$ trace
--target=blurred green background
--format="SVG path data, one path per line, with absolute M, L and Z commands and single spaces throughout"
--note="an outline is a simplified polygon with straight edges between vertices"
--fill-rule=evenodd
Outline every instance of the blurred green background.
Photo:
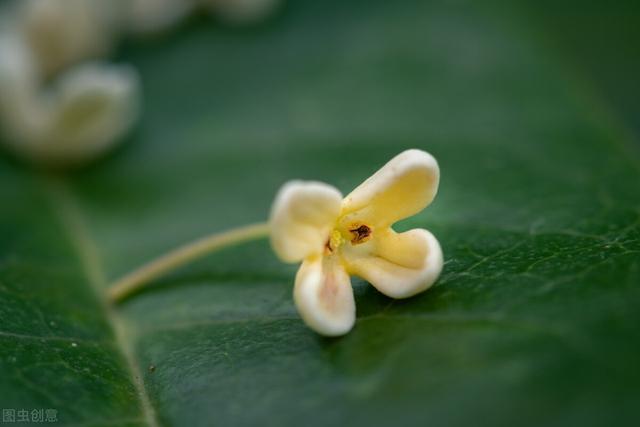
M 640 422 L 640 336 L 640 144 L 640 10 L 637 2 L 602 2 L 338 1 L 290 0 L 276 17 L 252 28 L 234 28 L 196 17 L 171 34 L 153 41 L 125 41 L 115 60 L 134 64 L 141 73 L 144 95 L 143 120 L 121 148 L 96 164 L 64 174 L 39 172 L 2 154 L 0 166 L 0 408 L 56 408 L 60 425 L 121 426 L 156 425 L 195 426 L 401 425 L 406 426 L 565 426 L 636 425 Z M 273 196 L 283 182 L 296 178 L 327 181 L 347 193 L 399 151 L 421 147 L 439 160 L 442 176 L 439 197 L 425 212 L 400 224 L 398 228 L 427 227 L 441 240 L 446 262 L 442 277 L 430 291 L 406 301 L 389 300 L 360 279 L 354 279 L 358 317 L 354 331 L 340 339 L 324 339 L 307 329 L 297 315 L 291 297 L 295 267 L 279 263 L 264 240 L 221 252 L 172 274 L 118 308 L 106 308 L 101 294 L 107 283 L 178 244 L 204 234 L 267 218 Z

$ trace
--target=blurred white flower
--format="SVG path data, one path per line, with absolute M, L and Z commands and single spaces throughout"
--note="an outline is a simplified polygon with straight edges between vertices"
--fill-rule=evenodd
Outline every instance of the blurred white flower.
M 41 71 L 43 77 L 48 77 L 79 61 L 103 57 L 109 53 L 121 31 L 125 0 L 20 0 L 16 16 L 18 29 L 22 34 L 34 56 L 36 64 Z
M 108 55 L 116 42 L 126 32 L 145 34 L 168 30 L 203 3 L 238 22 L 257 19 L 265 15 L 277 0 L 100 0 L 19 0 L 0 12 L 0 123 L 5 136 L 2 140 L 20 155 L 41 163 L 54 164 L 82 163 L 91 160 L 119 141 L 132 126 L 139 114 L 140 82 L 135 70 L 126 66 L 115 66 L 97 62 L 85 63 Z
M 440 274 L 443 264 L 442 251 L 436 238 L 425 229 L 413 229 L 399 234 L 391 228 L 395 222 L 418 213 L 431 203 L 437 191 L 439 180 L 439 169 L 436 161 L 429 153 L 413 149 L 399 154 L 343 199 L 341 193 L 335 188 L 325 183 L 294 181 L 285 184 L 276 197 L 270 217 L 271 241 L 274 251 L 285 262 L 303 262 L 295 278 L 294 299 L 301 316 L 308 326 L 323 335 L 334 336 L 345 334 L 353 327 L 355 320 L 355 304 L 349 276 L 355 275 L 362 277 L 387 296 L 398 298 L 410 297 L 429 288 Z
M 5 135 L 4 142 L 18 154 L 35 162 L 57 165 L 77 164 L 91 160 L 115 144 L 131 127 L 137 118 L 139 101 L 139 80 L 136 71 L 130 67 L 91 63 L 76 66 L 61 74 L 50 87 L 44 88 L 34 59 L 24 40 L 16 34 L 4 34 L 0 40 L 0 119 Z

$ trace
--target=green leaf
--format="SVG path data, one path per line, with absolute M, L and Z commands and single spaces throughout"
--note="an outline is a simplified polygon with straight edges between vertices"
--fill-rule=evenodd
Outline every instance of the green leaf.
M 638 325 L 640 321 L 640 160 L 631 139 L 635 135 L 608 107 L 588 78 L 578 77 L 555 48 L 544 18 L 519 5 L 407 1 L 319 2 L 293 1 L 278 19 L 254 30 L 234 30 L 198 21 L 164 41 L 128 43 L 120 58 L 140 68 L 145 88 L 145 115 L 138 131 L 116 154 L 92 167 L 63 177 L 39 174 L 5 158 L 0 162 L 0 408 L 53 408 L 61 425 L 276 425 L 487 425 L 631 425 L 637 423 L 640 386 Z M 425 227 L 440 239 L 447 264 L 435 288 L 409 300 L 391 301 L 360 280 L 354 280 L 358 317 L 355 329 L 342 339 L 324 339 L 304 326 L 293 307 L 291 292 L 296 267 L 279 263 L 263 240 L 216 254 L 173 273 L 121 306 L 109 308 L 101 297 L 108 283 L 178 244 L 207 233 L 265 219 L 276 190 L 286 179 L 301 178 L 327 181 L 347 192 L 403 148 L 425 148 L 439 159 L 443 178 L 436 202 L 423 213 L 402 223 L 399 228 Z

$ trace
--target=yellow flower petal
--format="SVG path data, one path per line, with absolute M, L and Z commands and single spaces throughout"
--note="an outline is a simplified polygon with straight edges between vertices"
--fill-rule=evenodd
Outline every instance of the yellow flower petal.
M 388 226 L 401 219 L 406 218 L 423 210 L 434 198 L 438 188 L 439 180 L 439 167 L 432 155 L 420 150 L 412 149 L 403 152 L 395 157 L 348 195 L 343 202 L 341 226 L 348 227 L 352 224 L 360 223 L 380 227 Z
M 322 254 L 332 229 L 339 214 L 342 197 L 341 193 L 330 185 L 318 182 L 291 181 L 283 186 L 277 194 L 270 216 L 271 238 L 271 244 L 278 257 L 287 262 L 294 262 L 299 261 L 309 256 Z
M 318 256 L 304 261 L 299 269 L 295 279 L 294 296 L 295 303 L 300 314 L 306 324 L 320 334 L 328 336 L 340 336 L 351 330 L 355 322 L 355 304 L 349 276 L 345 270 L 335 258 Z
M 412 296 L 429 288 L 435 281 L 441 272 L 443 264 L 443 257 L 439 243 L 431 233 L 422 229 L 415 229 L 402 233 L 396 233 L 392 230 L 388 229 L 377 235 L 372 242 L 349 250 L 345 248 L 343 256 L 350 272 L 363 278 L 369 282 L 381 292 L 392 298 L 404 298 Z

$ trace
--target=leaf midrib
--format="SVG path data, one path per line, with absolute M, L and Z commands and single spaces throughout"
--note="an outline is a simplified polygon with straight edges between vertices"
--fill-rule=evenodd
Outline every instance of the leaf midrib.
M 105 320 L 112 332 L 114 337 L 115 347 L 125 361 L 130 378 L 138 397 L 141 411 L 147 425 L 151 427 L 160 427 L 157 416 L 144 383 L 134 349 L 127 336 L 127 326 L 125 321 L 117 312 L 108 301 L 105 293 L 107 282 L 99 252 L 86 224 L 86 220 L 73 196 L 65 179 L 49 176 L 42 179 L 42 183 L 51 201 L 53 209 L 57 215 L 64 233 L 75 251 L 88 282 L 89 286 L 95 297 Z

